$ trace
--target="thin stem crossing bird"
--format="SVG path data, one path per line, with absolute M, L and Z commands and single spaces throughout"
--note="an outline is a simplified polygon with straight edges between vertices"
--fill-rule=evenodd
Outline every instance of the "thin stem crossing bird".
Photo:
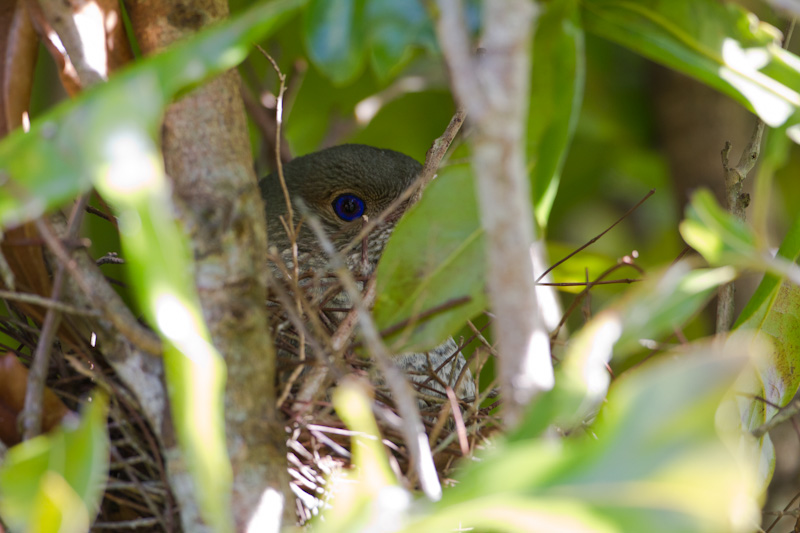
M 320 221 L 328 238 L 340 252 L 346 249 L 358 235 L 366 220 L 374 220 L 414 182 L 422 167 L 417 161 L 399 152 L 362 145 L 351 144 L 333 147 L 294 159 L 283 167 L 286 191 L 281 184 L 278 174 L 274 173 L 261 180 L 260 187 L 266 205 L 269 242 L 280 254 L 284 268 L 272 264 L 275 277 L 295 276 L 298 284 L 324 304 L 326 318 L 334 328 L 343 319 L 351 305 L 348 295 L 342 290 L 330 289 L 335 293 L 326 295 L 326 289 L 331 287 L 331 270 L 328 258 L 308 225 L 303 223 L 301 206 Z M 395 354 L 395 361 L 417 385 L 423 396 L 439 396 L 446 400 L 444 384 L 454 387 L 459 398 L 466 399 L 475 397 L 475 384 L 468 369 L 460 382 L 459 377 L 466 362 L 454 340 L 450 339 L 426 353 Z M 362 246 L 356 246 L 344 256 L 347 266 L 357 278 L 363 278 L 373 273 L 392 231 L 407 205 L 401 205 L 397 211 L 390 214 L 370 232 Z M 286 193 L 291 201 L 291 209 L 286 200 Z

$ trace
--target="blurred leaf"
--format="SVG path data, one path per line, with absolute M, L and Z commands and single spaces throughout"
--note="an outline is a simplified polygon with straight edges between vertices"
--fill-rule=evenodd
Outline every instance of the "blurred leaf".
M 614 361 L 620 363 L 633 353 L 642 349 L 642 340 L 658 339 L 680 327 L 702 308 L 713 295 L 719 286 L 735 279 L 735 270 L 729 266 L 712 269 L 691 269 L 685 260 L 672 266 L 660 275 L 650 276 L 625 294 L 619 301 L 603 312 L 617 314 L 622 326 L 622 332 L 614 348 Z
M 599 313 L 570 339 L 561 364 L 556 366 L 556 387 L 530 403 L 528 418 L 509 439 L 514 440 L 539 436 L 552 424 L 567 431 L 572 430 L 592 415 L 604 399 L 610 382 L 609 366 L 613 355 L 615 363 L 624 368 L 626 360 L 634 353 L 642 349 L 643 340 L 659 339 L 678 328 L 702 308 L 718 286 L 731 280 L 734 274 L 731 268 L 691 270 L 687 262 L 680 262 L 658 275 L 651 276 L 635 286 L 614 304 Z
M 735 323 L 736 330 L 753 331 L 759 340 L 767 340 L 754 363 L 752 370 L 737 383 L 737 392 L 742 393 L 730 399 L 727 414 L 731 425 L 745 430 L 748 434 L 742 437 L 743 445 L 754 448 L 755 460 L 759 465 L 759 480 L 765 489 L 771 478 L 774 469 L 775 451 L 767 433 L 756 441 L 748 433 L 764 424 L 778 412 L 773 405 L 784 406 L 790 402 L 800 388 L 800 374 L 797 369 L 800 346 L 800 289 L 797 285 L 783 281 L 781 277 L 768 272 Z M 800 217 L 797 217 L 778 251 L 778 256 L 795 262 L 800 254 Z M 756 396 L 767 401 L 754 400 Z
M 796 124 L 800 96 L 796 89 L 800 84 L 800 59 L 781 49 L 778 40 L 780 33 L 776 28 L 757 20 L 753 14 L 731 3 L 714 0 L 589 0 L 582 3 L 584 20 L 587 30 L 627 47 L 633 51 L 693 77 L 738 100 L 756 113 L 771 127 Z M 794 140 L 800 139 L 789 130 Z
M 394 352 L 428 349 L 439 344 L 468 320 L 486 307 L 485 280 L 484 235 L 479 221 L 471 169 L 467 164 L 445 168 L 426 190 L 422 200 L 400 220 L 383 254 L 377 270 L 377 297 L 373 312 L 378 326 L 381 330 L 409 322 L 407 326 L 387 336 Z M 470 300 L 419 319 L 419 316 L 465 297 Z
M 104 394 L 96 392 L 85 408 L 79 426 L 71 428 L 65 426 L 51 434 L 40 436 L 17 445 L 8 450 L 0 472 L 0 512 L 11 528 L 22 531 L 56 532 L 85 531 L 98 510 L 106 479 L 109 459 L 109 444 L 106 428 L 108 401 Z
M 724 351 L 701 345 L 686 353 L 647 364 L 616 381 L 591 434 L 565 441 L 537 440 L 501 441 L 479 461 L 470 463 L 463 471 L 456 486 L 444 492 L 444 499 L 435 506 L 436 512 L 413 521 L 404 531 L 434 531 L 459 526 L 508 531 L 531 531 L 525 524 L 542 524 L 542 530 L 561 531 L 570 526 L 577 531 L 591 530 L 610 531 L 687 532 L 750 531 L 758 517 L 752 465 L 740 464 L 714 431 L 714 415 L 719 402 L 748 360 L 748 342 Z
M 364 10 L 363 6 L 364 0 L 311 0 L 306 10 L 304 25 L 305 42 L 309 57 L 319 69 L 327 75 L 335 84 L 342 85 L 353 80 L 362 69 L 365 57 L 364 24 L 363 20 Z
M 251 43 L 273 30 L 301 5 L 303 0 L 283 0 L 255 6 L 232 20 L 209 29 L 153 57 L 147 58 L 101 85 L 60 106 L 32 124 L 30 133 L 14 132 L 0 144 L 0 175 L 7 179 L 0 191 L 0 222 L 8 226 L 37 216 L 94 185 L 119 216 L 121 240 L 135 293 L 146 316 L 165 341 L 164 354 L 167 385 L 177 435 L 196 488 L 202 518 L 217 531 L 233 530 L 229 499 L 232 476 L 225 445 L 223 404 L 225 364 L 211 344 L 194 286 L 189 248 L 172 215 L 173 211 L 158 141 L 164 109 L 172 98 L 243 60 Z
M 367 388 L 353 378 L 344 382 L 333 392 L 333 403 L 341 419 L 353 433 L 351 446 L 353 470 L 344 473 L 332 481 L 331 492 L 334 496 L 332 504 L 314 526 L 314 531 L 327 533 L 338 532 L 349 533 L 353 531 L 390 531 L 398 526 L 411 502 L 411 495 L 400 486 L 389 464 L 387 452 L 381 440 L 380 432 L 372 412 L 371 400 L 367 395 Z
M 533 46 L 533 65 L 531 77 L 531 92 L 528 122 L 528 157 L 534 164 L 531 178 L 536 219 L 540 227 L 545 228 L 559 186 L 561 172 L 576 125 L 580 110 L 585 80 L 584 36 L 579 15 L 577 0 L 555 0 L 544 5 L 546 10 L 539 20 Z
M 366 11 L 367 25 L 371 50 L 371 60 L 372 66 L 379 79 L 384 80 L 398 73 L 411 57 L 411 48 L 416 45 L 432 51 L 438 50 L 432 23 L 423 5 L 417 0 L 405 0 L 401 2 L 394 0 L 367 0 Z
M 256 6 L 234 19 L 203 32 L 157 55 L 143 59 L 114 77 L 108 82 L 86 91 L 77 98 L 63 103 L 33 122 L 29 134 L 17 129 L 0 142 L 0 179 L 5 180 L 0 188 L 0 223 L 4 227 L 18 225 L 68 201 L 89 188 L 100 172 L 106 169 L 108 159 L 116 155 L 108 144 L 115 131 L 123 132 L 130 128 L 143 132 L 154 139 L 158 137 L 163 111 L 171 99 L 205 80 L 234 66 L 243 60 L 251 43 L 273 30 L 302 4 L 304 0 L 281 0 Z
M 719 206 L 716 200 L 708 190 L 700 190 L 693 195 L 686 212 L 686 218 L 680 225 L 680 231 L 685 241 L 703 255 L 706 260 L 713 265 L 732 265 L 740 268 L 765 271 L 790 278 L 794 283 L 800 283 L 800 268 L 780 256 L 774 257 L 758 248 L 755 235 L 751 229 Z
M 555 366 L 556 378 L 554 387 L 533 400 L 528 407 L 528 414 L 525 419 L 508 438 L 509 442 L 542 436 L 549 427 L 553 425 L 566 432 L 573 430 L 593 415 L 600 404 L 605 398 L 610 380 L 610 373 L 607 366 L 611 358 L 615 342 L 619 339 L 621 327 L 618 315 L 610 312 L 603 312 L 590 321 L 584 328 L 570 339 L 566 353 L 560 364 Z

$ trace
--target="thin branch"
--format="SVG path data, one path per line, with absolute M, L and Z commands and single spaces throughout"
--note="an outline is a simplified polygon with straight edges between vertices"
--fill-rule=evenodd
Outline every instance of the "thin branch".
M 368 310 L 363 301 L 357 284 L 342 257 L 336 250 L 316 217 L 307 212 L 304 215 L 326 254 L 330 257 L 332 266 L 358 312 L 361 329 L 368 347 L 375 360 L 380 371 L 384 375 L 403 420 L 402 429 L 412 460 L 412 464 L 419 476 L 421 488 L 427 497 L 435 501 L 441 498 L 441 489 L 435 467 L 413 391 L 403 374 L 393 363 Z
M 730 166 L 729 157 L 732 145 L 728 140 L 721 152 L 721 156 L 724 173 L 727 203 L 729 212 L 740 220 L 745 221 L 745 211 L 750 201 L 749 195 L 742 192 L 745 179 L 756 164 L 759 156 L 765 125 L 762 119 L 758 119 L 748 144 L 743 151 L 736 166 Z M 720 287 L 718 292 L 716 328 L 717 335 L 729 331 L 734 319 L 735 299 L 735 284 L 731 282 Z
M 752 433 L 757 439 L 763 436 L 772 429 L 792 418 L 800 412 L 800 398 L 796 398 L 787 405 L 779 410 L 771 419 L 752 431 Z
M 402 330 L 411 324 L 416 325 L 444 311 L 469 303 L 473 299 L 469 296 L 465 296 L 451 299 L 420 313 L 416 313 L 411 317 L 401 321 L 386 328 L 380 332 L 381 337 L 385 338 L 397 332 Z
M 537 297 L 533 269 L 532 254 L 542 254 L 537 246 L 532 253 L 534 220 L 529 199 L 530 195 L 524 148 L 525 126 L 528 109 L 533 24 L 539 15 L 539 3 L 528 0 L 488 0 L 483 3 L 482 54 L 475 59 L 466 27 L 463 6 L 461 0 L 438 0 L 439 14 L 436 25 L 437 37 L 447 64 L 454 93 L 469 114 L 474 127 L 473 142 L 473 160 L 482 225 L 487 235 L 488 285 L 489 300 L 498 318 L 494 325 L 500 346 L 499 375 L 506 398 L 503 417 L 511 427 L 520 420 L 524 407 L 533 396 L 552 387 L 554 382 L 549 340 Z
M 21 423 L 23 430 L 23 440 L 29 440 L 41 433 L 44 389 L 46 379 L 53 340 L 61 322 L 61 312 L 51 306 L 47 311 L 28 375 L 24 409 L 21 416 Z M 88 194 L 84 194 L 74 203 L 70 216 L 67 229 L 67 238 L 73 239 L 77 237 L 83 219 L 84 209 L 88 202 Z M 57 266 L 51 292 L 51 300 L 58 300 L 61 296 L 66 274 L 66 264 L 62 263 Z M 36 221 L 40 234 L 47 230 L 47 222 L 41 218 Z
M 76 307 L 56 300 L 29 293 L 22 293 L 10 291 L 0 290 L 0 299 L 15 301 L 37 305 L 49 309 L 53 309 L 63 313 L 81 316 L 85 316 L 98 317 L 102 316 L 100 312 L 95 309 L 88 309 Z
M 433 180 L 444 157 L 466 118 L 466 109 L 462 106 L 458 106 L 455 113 L 451 119 L 443 134 L 434 141 L 431 147 L 427 152 L 425 161 L 420 175 L 412 188 L 416 191 L 411 198 L 412 205 L 420 199 L 425 188 Z
M 45 223 L 38 228 L 47 246 L 69 273 L 90 301 L 100 307 L 105 318 L 110 321 L 121 334 L 135 346 L 150 354 L 157 355 L 162 352 L 161 341 L 155 334 L 138 323 L 128 309 L 114 291 L 109 288 L 102 297 L 98 297 L 97 292 L 90 281 L 87 273 L 83 272 L 76 261 L 70 257 L 64 246 L 51 230 Z
M 596 242 L 612 229 L 635 211 L 651 196 L 655 193 L 655 189 L 651 189 L 642 199 L 612 224 L 599 234 L 583 245 L 552 265 L 537 278 L 537 283 L 543 279 L 547 274 L 572 257 Z

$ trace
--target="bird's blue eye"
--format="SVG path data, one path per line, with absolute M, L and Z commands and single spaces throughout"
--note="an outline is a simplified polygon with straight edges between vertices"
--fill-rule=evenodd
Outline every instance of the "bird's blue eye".
M 362 199 L 352 194 L 342 194 L 336 198 L 332 204 L 334 211 L 338 217 L 345 221 L 352 221 L 362 216 L 365 209 L 365 204 Z

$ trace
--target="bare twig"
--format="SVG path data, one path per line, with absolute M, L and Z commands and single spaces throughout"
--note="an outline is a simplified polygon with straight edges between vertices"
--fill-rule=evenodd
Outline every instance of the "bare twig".
M 467 434 L 460 408 L 455 393 L 452 388 L 448 386 L 445 390 L 452 409 L 457 433 L 463 457 L 469 455 L 469 446 L 467 440 Z
M 42 237 L 50 250 L 65 267 L 68 272 L 91 302 L 99 306 L 105 318 L 109 320 L 121 334 L 135 346 L 150 354 L 160 354 L 162 350 L 160 340 L 149 330 L 140 325 L 114 291 L 109 288 L 102 297 L 98 297 L 97 286 L 90 283 L 88 276 L 71 257 L 63 245 L 45 223 L 38 228 Z
M 729 157 L 731 149 L 731 142 L 726 142 L 721 154 L 722 163 L 725 174 L 725 180 L 726 196 L 729 212 L 742 221 L 745 220 L 745 210 L 750 201 L 749 195 L 742 192 L 745 179 L 754 167 L 758 159 L 765 125 L 762 120 L 757 119 L 751 138 L 741 155 L 737 165 L 732 167 L 729 163 Z M 718 291 L 717 314 L 716 328 L 717 334 L 722 334 L 728 331 L 733 323 L 735 287 L 733 281 L 720 287 Z
M 557 267 L 565 262 L 572 257 L 591 245 L 596 242 L 612 229 L 635 211 L 651 196 L 655 193 L 655 189 L 651 189 L 637 204 L 632 207 L 624 214 L 612 224 L 599 234 L 594 237 L 583 245 L 570 253 L 566 256 L 552 265 L 537 278 L 537 282 L 541 281 L 546 275 Z
M 51 306 L 47 311 L 28 375 L 24 409 L 21 417 L 23 432 L 23 438 L 27 440 L 39 435 L 41 431 L 44 387 L 49 363 L 49 359 L 52 343 L 61 321 L 61 312 Z M 85 207 L 88 201 L 88 195 L 84 194 L 73 206 L 68 223 L 67 238 L 73 238 L 77 237 L 83 217 Z M 61 296 L 66 274 L 66 262 L 62 262 L 57 268 L 54 278 L 50 300 L 58 300 Z M 41 234 L 48 230 L 46 220 L 40 218 L 36 223 Z
M 23 302 L 40 306 L 49 309 L 54 309 L 60 312 L 80 316 L 86 316 L 97 317 L 102 316 L 100 312 L 94 309 L 81 308 L 48 298 L 29 293 L 22 293 L 10 291 L 0 290 L 0 299 Z
M 795 399 L 784 407 L 779 410 L 771 419 L 752 431 L 752 433 L 757 439 L 763 436 L 772 429 L 792 418 L 800 412 L 800 399 Z
M 466 118 L 466 110 L 463 106 L 459 106 L 442 135 L 434 141 L 431 147 L 427 152 L 425 161 L 420 175 L 412 188 L 415 190 L 410 203 L 413 204 L 419 201 L 425 188 L 433 180 L 444 157 Z
M 393 363 L 367 308 L 362 301 L 361 294 L 356 282 L 341 256 L 336 250 L 324 231 L 320 222 L 309 213 L 303 213 L 324 251 L 331 259 L 331 263 L 358 313 L 361 329 L 368 347 L 392 392 L 393 396 L 403 420 L 402 430 L 412 459 L 413 467 L 418 473 L 422 490 L 431 500 L 438 500 L 441 496 L 441 489 L 435 467 L 413 391 L 400 370 Z

